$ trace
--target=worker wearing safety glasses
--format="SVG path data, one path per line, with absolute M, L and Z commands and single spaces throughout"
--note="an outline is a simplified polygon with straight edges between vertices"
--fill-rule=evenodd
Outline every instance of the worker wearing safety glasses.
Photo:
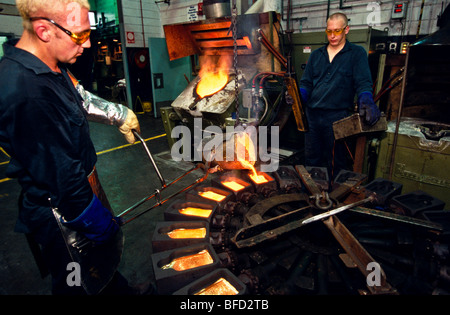
M 345 14 L 335 13 L 328 18 L 325 32 L 328 39 L 328 44 L 313 51 L 310 56 L 300 82 L 301 99 L 306 108 L 306 114 L 309 129 L 305 134 L 305 165 L 323 167 L 327 167 L 331 180 L 343 169 L 348 169 L 350 164 L 348 160 L 349 155 L 344 143 L 340 141 L 334 141 L 334 135 L 332 127 L 332 123 L 350 115 L 354 107 L 354 101 L 356 97 L 360 115 L 368 125 L 374 125 L 380 117 L 380 112 L 372 97 L 372 80 L 366 51 L 360 46 L 351 43 L 345 38 L 349 31 L 348 20 Z
M 4 43 L 4 56 L 0 62 L 0 146 L 11 156 L 6 175 L 11 178 L 17 178 L 22 188 L 19 204 L 19 216 L 15 230 L 26 234 L 40 269 L 50 272 L 52 279 L 52 293 L 57 294 L 86 294 L 103 292 L 130 293 L 127 281 L 114 270 L 105 282 L 105 287 L 91 289 L 94 282 L 83 281 L 83 286 L 67 283 L 70 263 L 77 257 L 89 256 L 95 252 L 116 251 L 116 244 L 121 243 L 116 238 L 120 231 L 120 222 L 114 215 L 104 195 L 95 172 L 96 152 L 90 137 L 88 119 L 116 125 L 130 143 L 135 141 L 132 130 L 141 131 L 135 114 L 126 107 L 103 100 L 85 91 L 75 78 L 71 77 L 66 68 L 66 64 L 73 64 L 90 44 L 89 4 L 87 0 L 16 0 L 17 7 L 22 17 L 24 29 L 21 39 Z M 76 246 L 79 256 L 75 255 L 68 249 Z M 77 241 L 69 246 L 70 237 Z M 97 276 L 101 278 L 103 273 L 97 271 Z

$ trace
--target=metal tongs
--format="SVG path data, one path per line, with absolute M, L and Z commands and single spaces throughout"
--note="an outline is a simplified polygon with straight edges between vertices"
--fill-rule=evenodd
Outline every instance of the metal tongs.
M 123 225 L 130 222 L 140 216 L 156 207 L 160 206 L 166 202 L 180 193 L 187 190 L 201 182 L 205 180 L 209 174 L 207 171 L 204 176 L 199 178 L 189 185 L 176 192 L 163 200 L 161 198 L 161 192 L 192 172 L 196 170 L 201 168 L 202 164 L 198 164 L 174 180 L 167 184 L 158 168 L 148 147 L 144 140 L 136 130 L 132 130 L 134 135 L 142 144 L 146 153 L 150 160 L 153 167 L 156 172 L 159 179 L 161 183 L 161 188 L 155 190 L 155 192 L 149 196 L 142 199 L 118 215 L 118 218 L 120 218 L 120 224 Z M 124 219 L 124 216 L 128 214 L 146 202 L 154 198 L 156 199 L 156 203 L 151 207 L 145 210 L 140 213 L 129 219 Z
M 308 215 L 303 219 L 297 219 L 298 214 L 306 210 L 310 210 L 312 206 L 309 206 L 297 209 L 290 212 L 257 224 L 240 229 L 232 239 L 232 240 L 238 248 L 253 246 L 271 238 L 275 238 L 283 234 L 304 226 L 313 222 L 321 220 L 337 214 L 344 211 L 374 200 L 375 196 L 371 195 L 366 198 L 353 203 L 341 206 L 335 209 L 312 216 Z

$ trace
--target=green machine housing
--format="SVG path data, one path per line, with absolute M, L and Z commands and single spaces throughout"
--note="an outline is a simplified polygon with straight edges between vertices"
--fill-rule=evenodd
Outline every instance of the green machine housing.
M 401 102 L 397 119 L 388 123 L 388 129 L 381 138 L 376 173 L 376 177 L 382 177 L 403 184 L 403 193 L 421 190 L 446 203 L 445 209 L 450 209 L 450 74 L 450 42 L 449 38 L 450 30 L 450 24 L 436 32 L 416 42 L 409 47 L 407 54 L 405 72 L 402 88 Z

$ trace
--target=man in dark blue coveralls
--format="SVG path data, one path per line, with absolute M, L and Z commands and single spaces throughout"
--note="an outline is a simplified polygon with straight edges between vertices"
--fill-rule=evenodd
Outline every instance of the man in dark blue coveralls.
M 366 51 L 360 46 L 351 43 L 346 39 L 349 29 L 347 16 L 341 13 L 335 13 L 328 18 L 326 32 L 329 43 L 313 52 L 308 60 L 304 73 L 300 81 L 300 89 L 302 101 L 306 106 L 306 115 L 309 128 L 305 135 L 305 166 L 326 166 L 331 179 L 338 174 L 340 170 L 348 168 L 346 147 L 341 141 L 334 141 L 334 135 L 332 127 L 333 122 L 346 117 L 351 113 L 356 95 L 360 114 L 364 122 L 370 125 L 374 125 L 380 117 L 380 112 L 372 97 L 372 80 Z
M 61 215 L 61 223 L 67 228 L 83 235 L 97 246 L 105 245 L 118 233 L 120 226 L 105 202 L 100 200 L 90 183 L 97 159 L 95 149 L 90 137 L 88 118 L 117 126 L 130 143 L 135 141 L 131 130 L 139 130 L 139 123 L 134 113 L 125 106 L 98 101 L 94 103 L 92 95 L 71 81 L 65 64 L 73 64 L 90 44 L 89 4 L 87 0 L 15 0 L 23 21 L 24 31 L 20 39 L 7 42 L 4 46 L 4 56 L 0 61 L 0 146 L 11 156 L 6 175 L 17 179 L 22 188 L 19 204 L 19 217 L 16 227 L 17 232 L 26 233 L 35 244 L 39 244 L 45 265 L 52 276 L 52 293 L 57 294 L 84 294 L 83 288 L 66 284 L 68 262 L 72 261 L 62 237 L 61 231 L 51 208 L 58 208 Z M 114 293 L 128 291 L 127 281 L 121 281 Z

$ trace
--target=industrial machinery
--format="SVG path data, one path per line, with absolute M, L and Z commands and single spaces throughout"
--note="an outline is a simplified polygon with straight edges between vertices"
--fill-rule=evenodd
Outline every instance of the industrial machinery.
M 246 126 L 278 126 L 281 130 L 285 125 L 292 111 L 294 112 L 298 129 L 303 131 L 307 128 L 294 74 L 288 58 L 282 56 L 279 32 L 280 24 L 278 15 L 273 12 L 216 17 L 194 22 L 164 26 L 169 55 L 171 60 L 195 54 L 198 56 L 200 70 L 197 77 L 189 83 L 186 89 L 173 101 L 172 105 L 161 109 L 164 124 L 170 146 L 175 142 L 171 136 L 173 128 L 180 124 L 187 125 L 192 131 L 194 118 L 201 118 L 203 128 L 210 126 L 217 126 L 224 130 L 229 126 L 241 125 Z
M 247 138 L 239 142 L 237 133 L 206 153 L 223 158 L 222 149 L 228 147 L 230 138 L 233 146 L 244 143 L 244 154 L 218 163 L 213 159 L 200 159 L 196 166 L 170 183 L 166 183 L 143 140 L 141 140 L 161 181 L 161 189 L 120 214 L 124 224 L 154 208 L 164 205 L 164 221 L 158 223 L 152 238 L 152 261 L 158 293 L 195 295 L 210 294 L 230 295 L 249 294 L 276 295 L 358 294 L 385 295 L 410 294 L 448 294 L 450 287 L 449 216 L 444 203 L 427 193 L 402 191 L 403 185 L 383 178 L 368 181 L 368 175 L 357 171 L 341 171 L 331 183 L 326 169 L 283 161 L 278 168 L 270 171 L 261 170 L 264 164 L 250 159 L 251 146 L 257 148 L 259 144 Z M 196 121 L 201 121 L 203 127 L 215 126 L 222 130 L 229 126 L 284 126 L 290 113 L 294 113 L 297 130 L 306 131 L 307 126 L 290 61 L 280 53 L 276 40 L 277 16 L 270 13 L 237 16 L 233 7 L 232 17 L 215 17 L 204 21 L 164 26 L 171 59 L 198 53 L 201 66 L 209 66 L 207 72 L 201 67 L 198 75 L 162 115 L 168 136 L 180 124 L 195 132 Z M 186 175 L 200 169 L 204 171 L 201 177 L 167 198 L 162 198 L 162 191 Z M 130 219 L 124 219 L 138 206 L 150 200 L 156 201 L 153 206 Z M 215 81 L 213 85 L 204 86 L 212 77 Z
M 439 31 L 421 39 L 409 47 L 407 54 L 399 106 L 395 120 L 390 121 L 388 130 L 380 140 L 379 159 L 377 167 L 376 176 L 386 178 L 402 184 L 408 192 L 420 190 L 432 195 L 450 205 L 450 192 L 449 177 L 446 171 L 449 164 L 449 150 L 450 110 L 449 106 L 450 98 L 450 92 L 448 88 L 450 64 L 448 58 L 450 51 L 449 31 L 450 23 L 446 23 Z
M 298 294 L 312 295 L 317 294 L 447 294 L 450 284 L 449 271 L 448 230 L 449 218 L 442 209 L 443 203 L 428 201 L 413 213 L 407 210 L 411 205 L 411 195 L 401 193 L 401 186 L 386 180 L 378 180 L 362 186 L 368 176 L 348 171 L 341 172 L 330 191 L 326 177 L 326 170 L 318 168 L 307 168 L 301 165 L 282 165 L 275 173 L 258 172 L 254 178 L 251 171 L 243 170 L 207 174 L 169 199 L 158 200 L 156 205 L 165 204 L 164 221 L 157 223 L 152 239 L 152 260 L 158 294 L 206 294 L 234 295 L 241 294 L 283 295 Z M 412 203 L 418 205 L 424 196 L 417 196 Z M 390 206 L 395 201 L 397 208 Z
M 256 169 L 215 172 L 209 168 L 196 180 L 166 198 L 160 198 L 165 189 L 199 168 L 201 163 L 170 183 L 165 181 L 143 139 L 135 133 L 142 143 L 161 181 L 161 188 L 119 215 L 123 225 L 157 207 L 164 206 L 164 221 L 157 223 L 152 238 L 152 262 L 158 294 L 193 295 L 240 295 L 244 294 L 275 295 L 302 294 L 306 295 L 327 294 L 349 295 L 448 294 L 450 287 L 450 262 L 449 241 L 450 216 L 443 209 L 443 203 L 427 194 L 402 194 L 402 185 L 381 178 L 364 185 L 368 175 L 342 170 L 330 187 L 325 168 L 297 165 L 281 165 L 276 172 L 262 172 Z M 150 200 L 155 201 L 153 206 L 127 219 L 136 207 Z

